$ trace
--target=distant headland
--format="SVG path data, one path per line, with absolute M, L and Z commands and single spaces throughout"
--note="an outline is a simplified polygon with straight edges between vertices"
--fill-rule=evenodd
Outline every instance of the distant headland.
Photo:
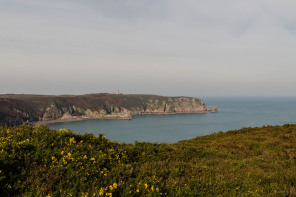
M 0 95 L 0 124 L 17 125 L 26 122 L 34 122 L 37 124 L 47 124 L 55 122 L 62 122 L 89 119 L 124 119 L 131 120 L 133 115 L 150 114 L 165 114 L 188 113 L 199 113 L 218 112 L 217 108 L 213 107 L 209 108 L 205 104 L 202 99 L 190 97 L 168 97 L 155 95 L 135 94 L 120 94 L 118 90 L 117 93 L 103 93 L 79 95 L 42 95 L 20 94 L 10 94 Z

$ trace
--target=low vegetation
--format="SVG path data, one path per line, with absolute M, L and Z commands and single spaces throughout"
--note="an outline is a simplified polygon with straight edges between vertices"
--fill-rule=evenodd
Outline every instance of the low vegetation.
M 112 142 L 100 134 L 96 137 L 92 134 L 79 135 L 67 130 L 51 130 L 45 126 L 40 127 L 25 125 L 15 127 L 0 127 L 0 196 L 296 196 L 296 125 L 266 126 L 259 128 L 244 128 L 240 130 L 223 133 L 217 133 L 172 144 L 140 143 L 128 144 Z

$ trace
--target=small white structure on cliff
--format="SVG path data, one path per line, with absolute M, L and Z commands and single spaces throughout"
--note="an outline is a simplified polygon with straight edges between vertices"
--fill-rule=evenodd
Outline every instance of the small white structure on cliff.
M 114 94 L 118 94 L 116 95 L 120 94 L 119 91 L 118 89 L 115 93 L 115 91 L 111 93 Z

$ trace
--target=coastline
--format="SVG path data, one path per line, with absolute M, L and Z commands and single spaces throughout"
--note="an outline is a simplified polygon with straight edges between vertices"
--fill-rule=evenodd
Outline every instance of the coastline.
M 35 122 L 31 122 L 32 124 L 37 126 L 40 125 L 44 125 L 56 123 L 65 122 L 73 122 L 87 120 L 115 120 L 119 119 L 126 120 L 132 120 L 127 118 L 121 117 L 105 117 L 107 116 L 101 117 L 78 117 L 73 116 L 72 118 L 63 118 L 52 120 L 39 121 Z
M 30 123 L 37 126 L 38 126 L 56 123 L 67 122 L 72 122 L 88 120 L 132 120 L 132 116 L 151 115 L 165 115 L 184 114 L 192 114 L 207 113 L 218 112 L 216 111 L 212 111 L 208 110 L 210 111 L 204 111 L 186 112 L 181 112 L 167 113 L 163 112 L 155 113 L 136 113 L 131 116 L 127 117 L 128 116 L 108 115 L 99 117 L 94 117 L 76 116 L 70 116 L 59 118 L 61 119 L 48 120 L 33 122 Z
M 30 124 L 40 125 L 47 124 L 51 124 L 57 122 L 66 122 L 87 120 L 94 119 L 122 119 L 131 120 L 133 115 L 142 115 L 149 114 L 154 115 L 171 114 L 194 113 L 204 113 L 215 112 L 217 109 L 213 106 L 210 110 L 201 99 L 192 97 L 169 97 L 154 95 L 133 95 L 100 93 L 96 94 L 76 95 L 59 95 L 55 96 L 39 95 L 28 95 L 24 94 L 20 95 L 0 95 L 1 102 L 0 103 L 1 112 L 0 123 L 3 123 L 11 125 L 21 124 L 25 121 L 30 120 Z

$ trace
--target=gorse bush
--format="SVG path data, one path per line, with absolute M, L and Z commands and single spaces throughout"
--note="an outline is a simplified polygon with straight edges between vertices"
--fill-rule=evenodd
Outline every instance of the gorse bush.
M 0 127 L 0 196 L 220 196 L 296 196 L 296 125 L 272 126 L 267 126 L 259 128 L 245 128 L 241 130 L 217 133 L 172 144 L 164 144 L 137 142 L 130 144 L 111 142 L 102 135 L 95 136 L 91 134 L 79 135 L 67 130 L 51 130 L 45 126 L 40 127 L 24 125 L 16 127 Z

